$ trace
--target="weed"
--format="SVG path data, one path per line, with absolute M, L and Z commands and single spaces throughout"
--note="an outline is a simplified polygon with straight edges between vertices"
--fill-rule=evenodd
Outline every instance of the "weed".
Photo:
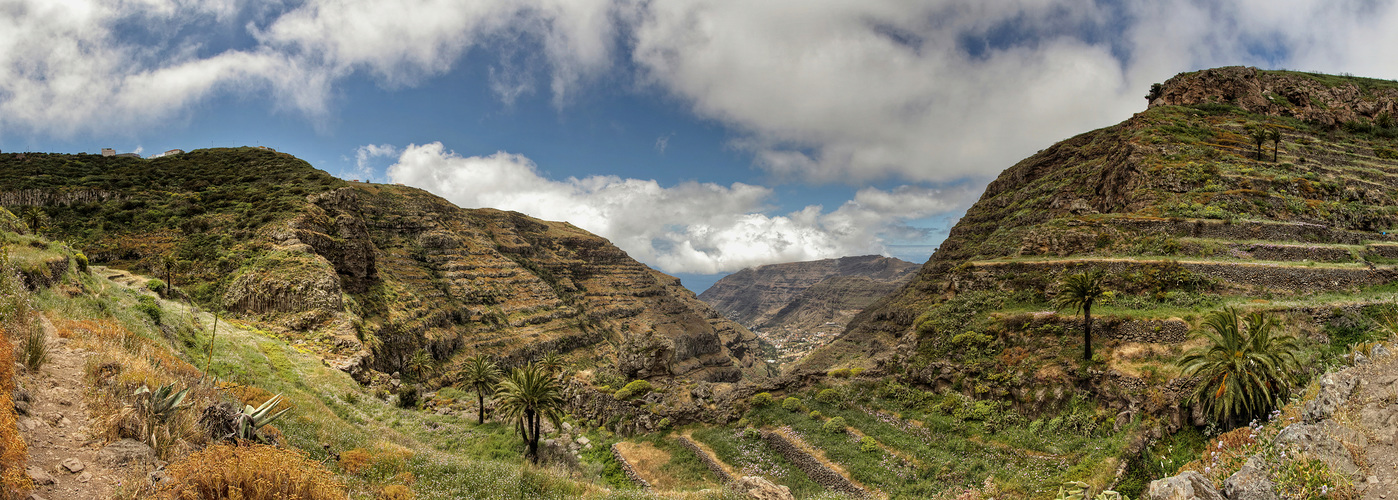
M 23 362 L 27 369 L 31 371 L 37 371 L 49 360 L 49 348 L 47 335 L 43 328 L 33 324 L 29 324 L 24 327 L 26 331 L 24 343 L 22 348 L 23 358 Z
M 299 451 L 254 444 L 239 445 L 217 444 L 194 453 L 169 465 L 167 471 L 173 481 L 158 492 L 161 498 L 173 499 L 194 498 L 241 498 L 247 500 L 269 500 L 287 498 L 298 498 L 306 500 L 340 500 L 347 497 L 344 488 L 328 469 Z

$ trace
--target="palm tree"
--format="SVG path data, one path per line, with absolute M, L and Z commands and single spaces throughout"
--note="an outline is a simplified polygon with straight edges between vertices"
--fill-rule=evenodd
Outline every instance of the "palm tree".
M 1299 369 L 1300 342 L 1294 337 L 1276 334 L 1277 320 L 1255 311 L 1242 319 L 1236 309 L 1228 307 L 1209 314 L 1203 323 L 1209 328 L 1202 333 L 1209 343 L 1190 352 L 1179 361 L 1186 376 L 1199 376 L 1200 380 L 1192 398 L 1201 402 L 1218 419 L 1232 426 L 1242 418 L 1264 415 L 1285 397 L 1297 379 L 1296 374 Z
M 488 356 L 478 355 L 467 359 L 460 373 L 461 380 L 458 385 L 469 387 L 478 393 L 478 424 L 484 424 L 484 396 L 487 391 L 493 392 L 495 385 L 503 375 L 498 367 Z
M 541 432 L 541 420 L 547 417 L 555 426 L 559 425 L 563 414 L 562 407 L 564 403 L 561 385 L 540 366 L 530 362 L 526 367 L 513 369 L 509 376 L 500 382 L 497 394 L 501 411 L 508 417 L 516 420 L 518 428 L 528 448 L 528 455 L 534 463 L 538 464 L 538 445 Z
M 434 360 L 432 356 L 426 349 L 420 348 L 409 358 L 406 368 L 414 375 L 414 379 L 419 382 L 425 379 L 433 367 Z
M 558 376 L 564 367 L 565 361 L 562 355 L 556 352 L 549 352 L 542 357 L 538 362 L 541 368 L 553 376 Z
M 1084 360 L 1092 360 L 1091 335 L 1091 308 L 1098 300 L 1107 299 L 1113 296 L 1112 292 L 1105 289 L 1104 282 L 1104 274 L 1100 269 L 1069 275 L 1060 282 L 1054 304 L 1060 309 L 1070 309 L 1083 312 Z
M 1258 161 L 1263 161 L 1263 154 L 1262 149 L 1264 144 L 1268 139 L 1269 134 L 1265 130 L 1260 127 L 1255 126 L 1250 129 L 1250 135 L 1257 147 L 1257 151 L 1256 156 Z
M 1267 134 L 1268 139 L 1273 142 L 1274 146 L 1272 161 L 1273 163 L 1277 162 L 1279 143 L 1282 138 L 1280 130 L 1272 129 Z

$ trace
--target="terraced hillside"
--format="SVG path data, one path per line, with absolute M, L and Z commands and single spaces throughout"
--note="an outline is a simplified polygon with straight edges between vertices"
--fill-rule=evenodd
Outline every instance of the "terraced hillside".
M 450 383 L 451 365 L 468 354 L 485 353 L 512 364 L 553 350 L 624 378 L 674 377 L 721 382 L 764 376 L 768 368 L 755 358 L 760 344 L 750 331 L 718 315 L 672 278 L 638 263 L 606 240 L 572 226 L 489 209 L 465 210 L 415 188 L 343 182 L 290 155 L 252 148 L 198 150 L 153 160 L 35 153 L 0 154 L 0 202 L 42 235 L 71 242 L 97 263 L 149 273 L 176 287 L 165 293 L 258 321 L 365 382 L 386 382 L 392 372 L 416 380 Z
M 811 357 L 804 367 L 813 372 L 847 364 L 928 366 L 934 357 L 924 356 L 966 329 L 986 326 L 987 315 L 967 326 L 933 322 L 939 309 L 958 308 L 977 295 L 1002 312 L 1051 310 L 1046 292 L 1065 270 L 1100 268 L 1111 271 L 1110 287 L 1123 293 L 1106 308 L 1121 319 L 1165 319 L 1193 314 L 1228 303 L 1278 309 L 1372 299 L 1398 275 L 1394 229 L 1398 226 L 1398 82 L 1234 67 L 1179 74 L 1152 92 L 1150 108 L 1117 125 L 1081 134 L 1056 144 L 1007 169 L 989 187 L 909 285 L 864 311 L 832 347 Z

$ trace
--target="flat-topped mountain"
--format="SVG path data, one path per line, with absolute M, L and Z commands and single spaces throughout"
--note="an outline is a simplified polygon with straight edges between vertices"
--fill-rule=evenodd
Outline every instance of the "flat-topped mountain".
M 474 353 L 492 354 L 507 362 L 520 362 L 553 351 L 613 368 L 628 378 L 675 377 L 728 382 L 766 374 L 755 335 L 703 304 L 674 278 L 644 266 L 604 239 L 566 223 L 542 221 L 517 213 L 486 209 L 465 210 L 417 188 L 340 181 L 289 155 L 251 148 L 202 150 L 151 160 L 90 155 L 0 154 L 0 204 L 29 217 L 42 234 L 71 241 L 96 263 L 145 271 L 168 280 L 198 303 L 281 326 L 279 334 L 296 339 L 359 378 L 421 369 L 424 355 L 432 366 L 449 366 Z M 432 370 L 446 376 L 455 370 Z
M 844 328 L 851 318 L 874 301 L 894 291 L 909 279 L 919 266 L 893 257 L 871 255 L 802 262 L 775 264 L 746 269 L 724 277 L 698 297 L 729 318 L 753 330 L 762 338 L 777 347 L 779 358 L 791 360 L 823 344 Z

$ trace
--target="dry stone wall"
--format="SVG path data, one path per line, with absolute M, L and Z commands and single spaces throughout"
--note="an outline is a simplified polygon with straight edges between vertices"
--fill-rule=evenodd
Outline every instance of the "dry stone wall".
M 695 454 L 708 470 L 712 472 L 719 480 L 721 484 L 726 484 L 737 480 L 710 454 L 699 446 L 692 440 L 685 436 L 679 436 L 678 441 L 680 445 L 690 450 Z
M 1222 284 L 1237 287 L 1298 292 L 1347 290 L 1351 288 L 1378 285 L 1398 280 L 1398 270 L 1383 269 L 1288 266 L 1261 264 L 1238 264 L 1207 262 L 1178 262 L 1180 266 L 1192 273 L 1216 280 Z M 958 290 L 979 290 L 998 289 L 1004 281 L 1004 275 L 1037 272 L 1055 273 L 1086 266 L 1100 268 L 1111 274 L 1122 274 L 1147 265 L 1160 264 L 1162 261 L 1100 260 L 1073 260 L 1067 261 L 986 263 L 977 265 L 974 271 L 954 280 Z
M 610 452 L 621 468 L 623 473 L 629 480 L 646 490 L 651 490 L 652 486 L 636 472 L 634 468 L 619 450 L 618 444 L 614 443 L 610 448 Z
M 1246 221 L 1232 222 L 1196 219 L 1166 219 L 1135 218 L 1111 220 L 1112 225 L 1146 234 L 1162 234 L 1213 239 L 1346 244 L 1362 244 L 1369 241 L 1398 241 L 1398 235 L 1338 229 L 1326 225 L 1301 222 L 1276 222 Z
M 869 498 L 868 491 L 854 484 L 842 475 L 821 463 L 818 459 L 791 441 L 783 434 L 776 432 L 763 430 L 762 435 L 769 445 L 806 474 L 813 481 L 828 490 L 844 493 L 863 498 Z

